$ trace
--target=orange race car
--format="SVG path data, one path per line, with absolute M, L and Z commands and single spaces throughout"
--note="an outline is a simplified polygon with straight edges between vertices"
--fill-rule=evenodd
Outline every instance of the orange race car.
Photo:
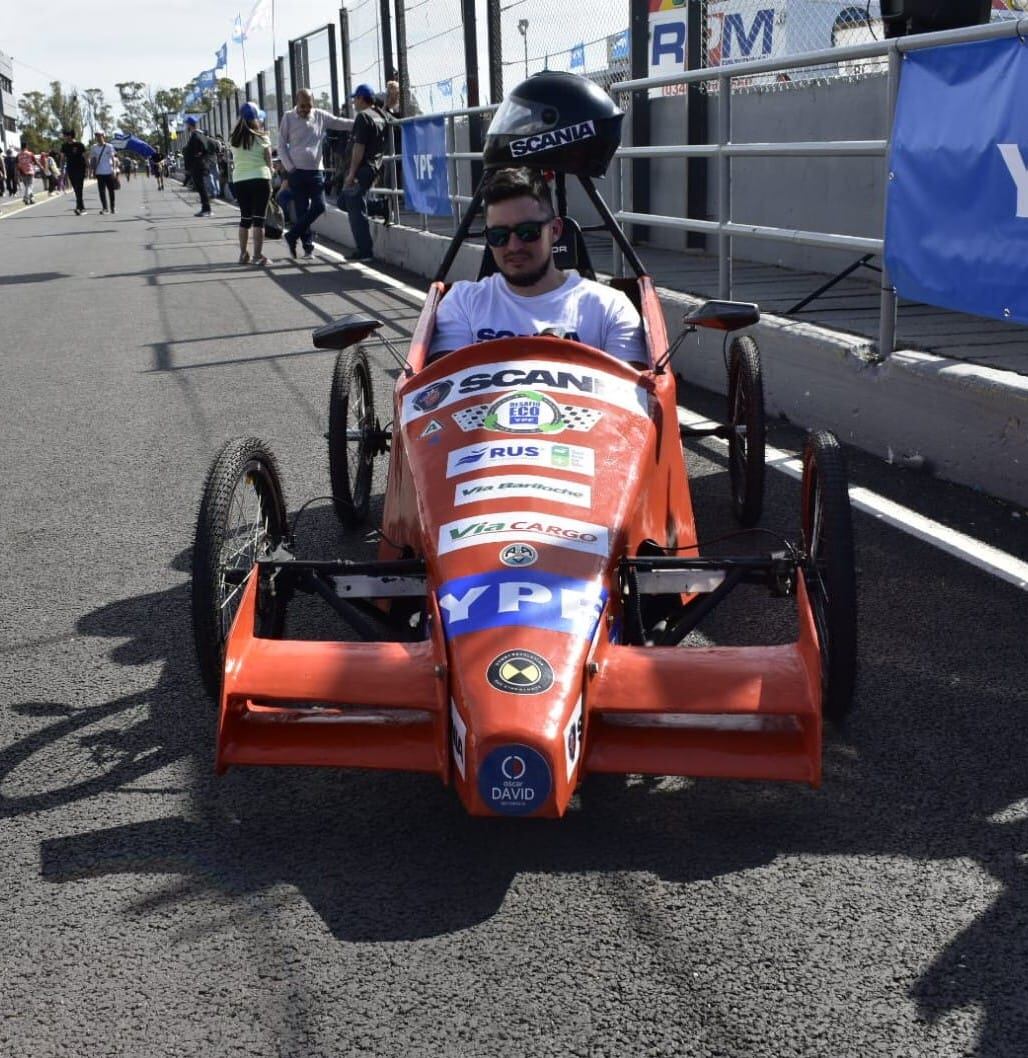
M 264 443 L 252 438 L 226 444 L 207 476 L 192 561 L 194 626 L 202 676 L 219 705 L 216 766 L 292 764 L 436 772 L 473 814 L 562 816 L 582 778 L 593 771 L 820 782 L 823 714 L 840 719 L 850 706 L 855 665 L 855 588 L 850 511 L 841 448 L 825 431 L 810 435 L 803 456 L 802 538 L 766 555 L 701 556 L 681 440 L 690 433 L 714 433 L 728 440 L 734 513 L 745 526 L 758 519 L 762 502 L 764 445 L 759 355 L 751 338 L 735 338 L 729 351 L 729 423 L 703 432 L 680 428 L 663 314 L 652 281 L 593 184 L 617 147 L 621 115 L 597 88 L 594 113 L 553 113 L 558 107 L 534 108 L 539 128 L 525 127 L 534 78 L 511 93 L 521 124 L 512 129 L 507 102 L 491 124 L 486 146 L 533 140 L 532 166 L 556 171 L 559 213 L 566 215 L 565 174 L 576 175 L 637 278 L 610 282 L 627 293 L 642 314 L 649 365 L 644 371 L 576 341 L 548 335 L 483 341 L 429 361 L 429 348 L 447 272 L 481 205 L 480 185 L 430 289 L 394 391 L 391 432 L 381 429 L 375 416 L 368 341 L 380 321 L 348 316 L 314 332 L 315 346 L 339 349 L 330 398 L 329 460 L 335 506 L 345 526 L 360 525 L 368 516 L 374 456 L 390 454 L 377 561 L 313 561 L 295 557 L 275 459 Z M 712 647 L 685 643 L 704 617 L 741 583 L 761 585 L 796 608 L 798 639 L 787 645 Z M 297 591 L 319 594 L 364 641 L 300 641 L 283 634 L 289 599 Z M 729 331 L 757 322 L 756 306 L 710 301 L 685 323 Z M 568 217 L 557 254 L 585 275 L 592 274 L 581 231 Z M 607 121 L 614 146 L 590 144 L 564 131 Z

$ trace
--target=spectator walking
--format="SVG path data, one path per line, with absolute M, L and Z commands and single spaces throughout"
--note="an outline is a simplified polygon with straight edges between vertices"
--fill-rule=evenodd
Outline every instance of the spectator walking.
M 106 141 L 104 133 L 98 131 L 95 135 L 95 142 L 91 149 L 89 161 L 91 170 L 96 179 L 101 203 L 100 214 L 115 213 L 115 189 L 116 159 L 114 147 Z
M 43 175 L 47 183 L 48 195 L 51 196 L 56 192 L 60 193 L 61 189 L 60 184 L 61 171 L 52 153 L 45 154 L 45 163 L 40 163 L 44 171 Z
M 361 84 L 354 90 L 353 99 L 357 112 L 351 136 L 352 145 L 348 169 L 344 180 L 342 197 L 345 204 L 356 249 L 345 256 L 350 261 L 364 261 L 372 259 L 373 247 L 367 205 L 367 192 L 378 177 L 382 162 L 386 133 L 386 123 L 382 111 L 376 106 L 372 89 L 366 84 Z
M 23 202 L 27 205 L 34 203 L 34 182 L 37 165 L 35 155 L 24 144 L 17 158 L 17 170 L 22 192 Z
M 6 151 L 4 157 L 4 176 L 7 194 L 13 196 L 17 194 L 18 186 L 17 155 L 13 148 L 9 147 Z
M 156 179 L 157 189 L 163 191 L 164 189 L 164 179 L 165 157 L 162 152 L 158 152 L 151 160 L 151 164 L 154 175 Z
M 126 182 L 130 181 L 135 169 L 134 163 L 131 158 L 126 157 L 122 169 L 125 176 Z
M 253 264 L 262 266 L 270 263 L 263 253 L 265 215 L 271 193 L 271 154 L 270 139 L 263 130 L 264 113 L 255 103 L 248 101 L 240 108 L 238 120 L 230 135 L 233 170 L 233 191 L 240 210 L 239 235 L 239 264 L 248 264 L 252 258 L 248 250 L 249 233 L 253 233 Z
M 183 150 L 183 160 L 186 171 L 192 180 L 194 188 L 199 193 L 201 209 L 194 216 L 201 217 L 208 217 L 212 216 L 208 183 L 209 156 L 212 152 L 211 143 L 208 137 L 199 130 L 197 118 L 189 115 L 184 121 L 191 133 Z
M 294 220 L 284 236 L 292 256 L 296 257 L 297 242 L 302 242 L 305 257 L 312 257 L 314 244 L 311 226 L 325 210 L 323 154 L 325 137 L 327 129 L 351 130 L 354 126 L 353 119 L 337 117 L 327 111 L 313 107 L 313 95 L 309 89 L 303 88 L 295 92 L 295 108 L 285 114 L 280 125 L 278 152 L 285 174 L 285 182 L 294 211 Z
M 80 216 L 86 212 L 83 196 L 83 189 L 87 166 L 87 150 L 83 143 L 76 139 L 76 133 L 74 129 L 63 129 L 63 136 L 62 155 L 67 176 L 76 197 L 75 213 Z

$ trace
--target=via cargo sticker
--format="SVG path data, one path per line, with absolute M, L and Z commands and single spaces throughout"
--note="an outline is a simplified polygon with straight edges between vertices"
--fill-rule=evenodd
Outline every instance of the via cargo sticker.
M 548 543 L 554 546 L 604 556 L 609 553 L 609 532 L 605 526 L 554 515 L 543 515 L 538 512 L 518 511 L 462 518 L 442 525 L 439 530 L 438 551 L 440 555 L 485 543 L 533 541 Z

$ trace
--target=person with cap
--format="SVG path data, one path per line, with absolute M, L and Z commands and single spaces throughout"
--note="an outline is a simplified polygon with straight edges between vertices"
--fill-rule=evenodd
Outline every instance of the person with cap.
M 368 84 L 361 84 L 354 90 L 353 99 L 357 112 L 351 137 L 351 154 L 343 186 L 342 199 L 348 214 L 351 230 L 356 246 L 355 250 L 345 256 L 349 261 L 364 261 L 372 259 L 373 249 L 366 194 L 377 178 L 381 167 L 386 137 L 386 122 L 382 112 L 375 102 L 374 92 Z
M 190 133 L 183 151 L 183 160 L 186 171 L 190 175 L 195 190 L 199 193 L 201 208 L 194 216 L 201 217 L 208 217 L 212 216 L 208 180 L 208 159 L 211 149 L 208 138 L 198 127 L 198 119 L 190 114 L 185 120 L 185 124 Z
M 248 264 L 251 259 L 248 247 L 249 232 L 253 232 L 253 264 L 266 266 L 269 262 L 263 253 L 263 245 L 265 216 L 271 193 L 271 141 L 261 126 L 266 114 L 255 103 L 248 101 L 240 108 L 238 120 L 230 135 L 230 141 L 233 164 L 233 188 L 240 211 L 239 234 L 240 264 Z
M 90 167 L 96 179 L 101 203 L 101 214 L 108 213 L 108 196 L 109 198 L 109 213 L 115 214 L 115 192 L 114 181 L 116 170 L 116 154 L 113 146 L 107 142 L 104 133 L 97 131 L 95 135 L 95 142 L 90 153 Z
M 328 111 L 314 107 L 312 92 L 307 88 L 301 88 L 295 94 L 295 107 L 283 116 L 280 126 L 278 150 L 294 212 L 294 221 L 284 236 L 292 257 L 296 256 L 297 243 L 302 242 L 305 257 L 313 256 L 313 237 L 310 227 L 325 210 L 324 181 L 324 141 L 328 128 L 349 131 L 354 127 L 353 119 L 337 117 Z

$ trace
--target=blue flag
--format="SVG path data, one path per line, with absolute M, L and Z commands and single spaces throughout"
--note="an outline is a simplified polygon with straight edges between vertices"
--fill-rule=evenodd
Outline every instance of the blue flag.
M 1028 284 L 1025 280 L 1028 251 L 1028 48 L 1017 37 L 914 51 L 905 55 L 894 123 L 886 215 L 885 258 L 892 282 L 904 298 L 983 316 L 1028 323 Z
M 585 68 L 584 44 L 581 43 L 571 49 L 569 67 L 572 70 L 579 68 Z
M 407 208 L 413 211 L 438 216 L 449 216 L 453 212 L 449 196 L 448 167 L 446 156 L 445 117 L 416 120 L 402 125 L 403 181 Z
M 610 39 L 610 57 L 611 61 L 622 60 L 627 60 L 629 57 L 630 39 L 630 31 L 625 29 Z
M 197 88 L 202 91 L 215 88 L 217 79 L 215 68 L 201 72 L 196 79 Z
M 227 42 L 225 42 L 216 53 L 216 64 L 215 69 L 224 69 L 227 65 Z
M 442 96 L 449 98 L 452 97 L 452 78 L 444 81 L 437 82 L 437 86 Z

